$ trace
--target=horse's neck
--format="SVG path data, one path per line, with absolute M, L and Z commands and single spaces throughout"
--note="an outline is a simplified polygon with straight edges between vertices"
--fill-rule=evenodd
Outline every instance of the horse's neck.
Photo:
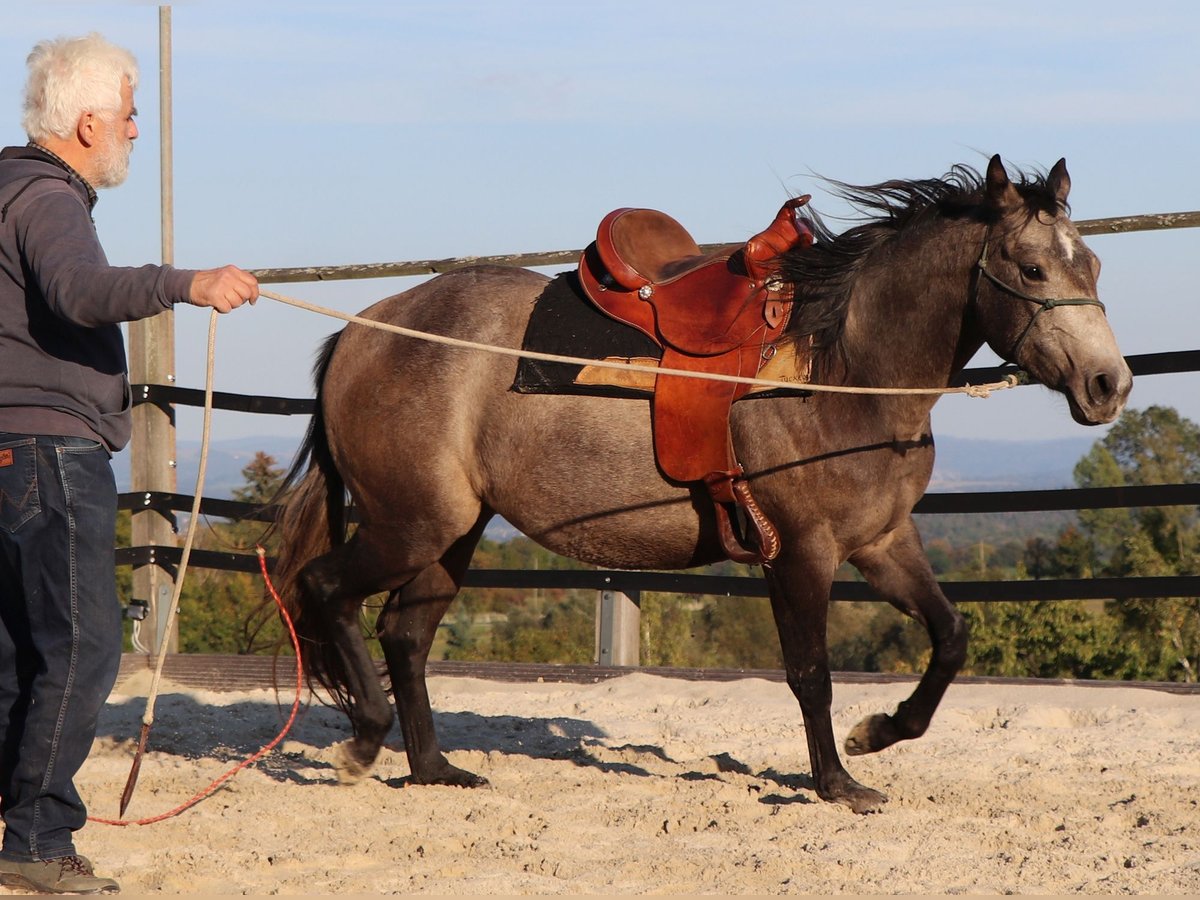
M 944 223 L 923 237 L 906 236 L 867 262 L 855 285 L 844 336 L 848 384 L 897 387 L 943 387 L 982 344 L 970 331 L 966 314 L 970 296 L 973 264 L 977 256 L 978 227 L 960 223 Z

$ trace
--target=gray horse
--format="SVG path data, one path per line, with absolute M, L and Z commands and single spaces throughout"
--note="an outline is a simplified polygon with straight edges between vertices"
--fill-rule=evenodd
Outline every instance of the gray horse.
M 446 347 L 353 323 L 326 343 L 316 369 L 318 409 L 296 465 L 283 516 L 277 580 L 305 645 L 305 666 L 348 713 L 355 736 L 343 748 L 342 774 L 349 779 L 369 770 L 392 723 L 392 711 L 359 628 L 362 601 L 371 594 L 389 593 L 377 620 L 414 782 L 476 786 L 485 780 L 449 764 L 438 745 L 423 671 L 437 626 L 457 592 L 486 523 L 497 513 L 549 550 L 602 567 L 669 570 L 707 564 L 723 558 L 704 486 L 669 482 L 655 465 L 648 401 L 512 393 L 516 363 L 511 357 Z M 1070 182 L 1064 160 L 1046 174 L 1010 175 L 996 156 L 982 175 L 958 165 L 944 178 L 834 188 L 871 218 L 837 236 L 815 221 L 816 244 L 786 252 L 779 264 L 797 299 L 788 337 L 815 346 L 814 381 L 855 386 L 945 387 L 983 344 L 1066 397 L 1073 419 L 1087 425 L 1111 422 L 1123 408 L 1133 381 L 1095 294 L 1100 262 L 1082 241 L 1066 210 Z M 814 393 L 735 403 L 731 425 L 733 443 L 761 508 L 778 529 L 783 548 L 765 570 L 790 686 L 800 703 L 816 794 L 860 813 L 877 810 L 887 797 L 855 781 L 840 761 L 831 723 L 831 683 L 826 646 L 827 610 L 834 571 L 848 559 L 878 595 L 927 627 L 932 647 L 931 663 L 911 696 L 892 713 L 869 716 L 844 741 L 848 755 L 867 754 L 922 734 L 965 657 L 968 629 L 935 580 L 910 512 L 929 482 L 934 456 L 929 414 L 936 397 Z M 441 276 L 366 309 L 365 318 L 506 347 L 519 347 L 535 301 L 549 280 L 528 270 L 476 266 Z M 357 528 L 346 527 L 346 493 L 358 512 Z

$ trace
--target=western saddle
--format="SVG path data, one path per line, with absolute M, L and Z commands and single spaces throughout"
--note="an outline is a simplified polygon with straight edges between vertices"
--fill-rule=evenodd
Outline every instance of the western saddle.
M 585 249 L 579 265 L 579 278 L 587 296 L 604 313 L 645 333 L 662 348 L 661 368 L 754 377 L 773 354 L 791 313 L 792 290 L 778 275 L 778 257 L 789 249 L 812 244 L 812 231 L 797 211 L 810 199 L 807 195 L 787 201 L 768 228 L 741 244 L 730 244 L 706 255 L 682 225 L 657 210 L 621 208 L 609 213 L 600 224 L 596 240 Z M 654 447 L 658 463 L 665 476 L 681 482 L 702 481 L 714 502 L 719 536 L 727 556 L 740 563 L 759 564 L 773 560 L 781 548 L 778 533 L 755 502 L 732 444 L 729 421 L 732 404 L 752 387 L 746 384 L 658 374 L 652 399 Z M 733 513 L 740 509 L 753 534 L 735 534 Z

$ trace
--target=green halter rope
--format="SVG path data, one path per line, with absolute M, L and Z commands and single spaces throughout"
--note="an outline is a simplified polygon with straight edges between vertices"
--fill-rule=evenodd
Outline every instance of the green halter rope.
M 1097 306 L 1105 313 L 1105 305 L 1097 298 L 1039 298 L 1023 292 L 1003 281 L 991 272 L 988 266 L 988 249 L 991 231 L 989 226 L 977 266 L 981 274 L 1003 292 L 1019 299 L 1038 304 L 1039 308 L 1029 321 L 1006 358 L 1007 362 L 1018 365 L 1017 354 L 1041 314 L 1055 308 L 1067 306 Z

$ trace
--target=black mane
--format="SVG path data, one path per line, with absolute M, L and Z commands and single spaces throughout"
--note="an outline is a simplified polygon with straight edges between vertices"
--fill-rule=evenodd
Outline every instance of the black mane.
M 838 346 L 845 321 L 854 283 L 866 260 L 882 245 L 939 218 L 971 218 L 986 222 L 991 213 L 984 205 L 984 177 L 977 171 L 960 163 L 941 178 L 888 181 L 872 185 L 855 185 L 824 178 L 831 194 L 846 201 L 866 219 L 838 235 L 834 233 L 814 210 L 808 210 L 809 222 L 816 239 L 811 247 L 789 251 L 781 257 L 780 276 L 794 286 L 796 301 L 786 334 L 793 340 L 810 336 L 818 362 L 825 352 Z M 1055 199 L 1047 188 L 1045 173 L 1017 171 L 1012 182 L 1029 206 L 1030 214 L 1056 211 Z

